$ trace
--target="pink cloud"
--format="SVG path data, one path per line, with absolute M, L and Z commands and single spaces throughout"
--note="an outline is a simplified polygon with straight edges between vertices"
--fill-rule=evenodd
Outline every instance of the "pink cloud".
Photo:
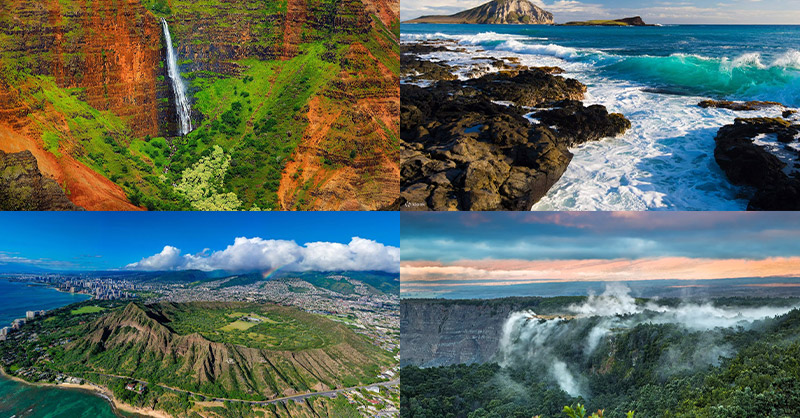
M 583 281 L 626 281 L 667 279 L 688 280 L 700 280 L 757 277 L 800 277 L 800 257 L 777 257 L 759 260 L 691 258 L 682 257 L 600 260 L 557 260 L 537 261 L 515 260 L 465 260 L 448 263 L 418 261 L 401 263 L 401 281 L 408 282 L 414 281 L 414 285 L 458 286 L 462 281 L 475 281 L 477 285 L 495 286 L 499 285 Z

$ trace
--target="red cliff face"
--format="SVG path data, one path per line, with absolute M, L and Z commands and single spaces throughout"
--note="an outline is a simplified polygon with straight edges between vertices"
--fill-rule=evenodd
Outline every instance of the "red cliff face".
M 56 51 L 62 52 L 53 54 L 53 72 L 60 87 L 86 87 L 86 101 L 97 109 L 110 110 L 127 121 L 130 128 L 140 135 L 156 135 L 158 130 L 156 100 L 156 70 L 161 59 L 161 30 L 155 19 L 146 12 L 138 0 L 116 1 L 91 1 L 92 6 L 86 6 L 77 19 L 68 19 L 69 23 L 55 26 L 61 30 L 56 33 Z M 60 41 L 74 31 L 80 31 L 79 39 L 64 43 Z M 54 20 L 58 20 L 61 15 L 51 12 Z
M 7 37 L 3 42 L 4 66 L 28 67 L 31 75 L 51 75 L 60 88 L 84 88 L 84 100 L 96 109 L 112 111 L 126 120 L 131 128 L 142 135 L 154 135 L 158 133 L 156 97 L 157 74 L 161 57 L 161 30 L 153 16 L 147 12 L 138 0 L 105 0 L 62 2 L 55 0 L 12 0 L 3 2 L 8 8 L 2 12 L 8 15 L 1 30 Z
M 44 149 L 41 129 L 33 120 L 42 119 L 62 123 L 68 132 L 63 116 L 50 106 L 34 104 L 26 94 L 31 93 L 25 80 L 30 76 L 51 76 L 60 88 L 79 88 L 78 97 L 98 110 L 108 110 L 121 117 L 132 131 L 143 135 L 158 135 L 157 81 L 161 51 L 160 27 L 153 16 L 147 12 L 138 0 L 104 0 L 61 2 L 57 0 L 5 0 L 0 8 L 0 129 L 6 130 L 0 149 L 10 152 L 29 150 L 34 154 L 44 174 L 53 178 L 69 192 L 72 201 L 88 209 L 121 210 L 137 209 L 129 203 L 123 190 L 69 155 L 57 156 Z M 75 149 L 70 145 L 66 151 Z
M 399 137 L 399 107 L 400 97 L 398 77 L 384 62 L 399 61 L 394 34 L 380 34 L 380 25 L 369 16 L 374 15 L 389 28 L 397 18 L 397 2 L 390 0 L 344 0 L 338 3 L 334 13 L 326 12 L 324 7 L 311 8 L 306 26 L 313 29 L 348 35 L 349 41 L 347 51 L 340 59 L 341 72 L 309 104 L 308 119 L 309 123 L 300 145 L 287 165 L 282 177 L 278 194 L 280 207 L 286 211 L 298 207 L 298 191 L 306 184 L 313 184 L 313 203 L 299 209 L 320 210 L 390 210 L 399 193 L 399 177 L 398 156 L 393 139 Z M 323 165 L 323 161 L 333 161 L 334 167 Z M 313 36 L 314 31 L 303 33 L 306 38 Z

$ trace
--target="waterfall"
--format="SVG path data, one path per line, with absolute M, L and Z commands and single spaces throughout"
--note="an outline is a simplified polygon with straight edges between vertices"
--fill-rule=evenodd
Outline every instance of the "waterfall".
M 163 29 L 167 50 L 167 62 L 168 72 L 173 92 L 177 115 L 180 126 L 180 133 L 182 136 L 187 134 L 193 130 L 190 117 L 191 115 L 191 109 L 187 98 L 186 87 L 180 75 L 177 62 L 177 55 L 173 47 L 168 25 L 165 19 L 161 17 L 161 22 Z

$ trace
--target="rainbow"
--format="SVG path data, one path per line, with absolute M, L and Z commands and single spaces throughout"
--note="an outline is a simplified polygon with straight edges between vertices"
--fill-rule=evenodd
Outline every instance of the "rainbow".
M 262 273 L 262 278 L 265 280 L 269 279 L 273 275 L 278 272 L 285 267 L 287 266 L 285 265 L 281 265 L 283 266 L 277 266 L 263 272 Z

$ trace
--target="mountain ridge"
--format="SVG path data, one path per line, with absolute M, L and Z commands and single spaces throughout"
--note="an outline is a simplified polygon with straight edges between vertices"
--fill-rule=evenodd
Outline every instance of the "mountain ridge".
M 378 348 L 371 345 L 343 326 L 295 309 L 275 305 L 267 308 L 269 312 L 275 312 L 293 320 L 324 326 L 330 339 L 321 347 L 297 350 L 255 348 L 227 342 L 212 341 L 199 331 L 183 334 L 170 327 L 178 310 L 193 310 L 197 312 L 224 308 L 254 310 L 255 306 L 242 303 L 194 303 L 182 304 L 166 303 L 142 306 L 130 302 L 125 308 L 111 312 L 87 324 L 82 336 L 70 343 L 63 364 L 70 369 L 125 375 L 207 395 L 243 399 L 265 400 L 346 386 L 353 380 L 360 381 L 371 374 L 372 367 L 386 361 Z M 204 317 L 199 321 L 213 321 Z
M 535 5 L 527 0 L 494 0 L 477 7 L 459 12 L 452 15 L 428 15 L 406 21 L 403 23 L 441 23 L 464 24 L 554 24 L 553 14 Z

